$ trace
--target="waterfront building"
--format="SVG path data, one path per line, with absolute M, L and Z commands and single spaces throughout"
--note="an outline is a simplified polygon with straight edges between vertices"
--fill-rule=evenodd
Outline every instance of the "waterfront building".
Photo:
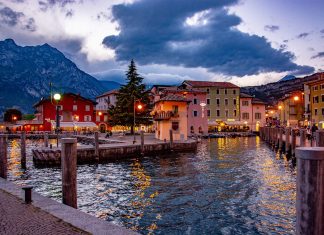
M 182 86 L 179 87 L 175 86 L 154 86 L 151 91 L 154 97 L 154 102 L 157 102 L 160 98 L 165 96 L 168 94 L 173 94 L 185 97 L 190 102 L 188 106 L 188 120 L 187 124 L 188 136 L 205 134 L 208 133 L 208 121 L 206 105 L 206 92 L 204 91 L 190 88 L 186 89 L 182 88 Z
M 169 130 L 173 130 L 173 140 L 187 140 L 188 136 L 188 108 L 190 101 L 181 95 L 173 94 L 167 94 L 155 102 L 153 111 L 151 113 L 153 117 L 155 125 L 155 138 L 161 140 L 170 140 Z
M 303 126 L 308 124 L 306 122 L 305 124 L 304 113 L 304 92 L 302 91 L 294 91 L 293 93 L 287 94 L 279 100 L 278 105 L 279 117 L 280 123 L 281 125 L 290 126 Z
M 180 85 L 184 88 L 191 88 L 206 92 L 206 106 L 205 108 L 207 112 L 208 124 L 209 131 L 221 130 L 228 129 L 237 129 L 244 126 L 244 123 L 240 121 L 240 88 L 232 83 L 226 82 L 220 82 L 198 81 L 186 80 Z
M 254 98 L 254 97 L 244 93 L 240 93 L 240 109 L 241 121 L 243 121 L 244 125 L 245 128 L 252 131 L 256 131 L 258 132 L 260 127 L 263 127 L 266 123 L 266 104 L 262 101 L 260 99 Z
M 97 125 L 94 122 L 94 107 L 96 103 L 89 99 L 83 97 L 77 94 L 70 93 L 66 93 L 62 95 L 61 100 L 57 102 L 49 97 L 50 98 L 43 98 L 33 106 L 36 110 L 35 114 L 36 118 L 33 120 L 28 121 L 26 120 L 18 121 L 17 124 L 21 126 L 21 130 L 30 131 L 51 131 L 55 130 L 56 126 L 56 109 L 59 105 L 60 128 L 64 131 L 84 131 L 93 130 L 97 129 Z
M 96 119 L 95 121 L 100 131 L 103 132 L 113 129 L 108 125 L 108 110 L 110 106 L 115 106 L 117 101 L 116 95 L 118 94 L 118 90 L 112 90 L 102 94 L 97 97 L 96 98 L 97 105 L 96 106 L 96 112 L 95 110 L 96 115 Z
M 305 119 L 308 120 L 309 124 L 310 125 L 314 124 L 319 126 L 320 129 L 324 128 L 324 73 L 323 73 L 314 74 L 317 76 L 317 79 L 310 82 L 304 84 L 305 102 Z

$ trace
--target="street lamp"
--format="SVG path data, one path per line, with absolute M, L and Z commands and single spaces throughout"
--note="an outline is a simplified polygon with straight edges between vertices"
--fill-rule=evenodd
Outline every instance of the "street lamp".
M 136 122 L 135 115 L 136 117 L 136 101 L 137 101 L 134 96 L 133 109 L 134 113 L 133 114 L 133 136 L 134 134 L 133 144 L 137 143 L 136 142 L 135 128 Z M 137 107 L 138 110 L 142 110 L 143 108 L 144 107 L 140 104 L 138 104 Z
M 202 102 L 201 101 L 200 105 L 202 109 L 202 118 L 204 118 L 204 109 L 206 105 L 206 103 Z
M 58 146 L 58 134 L 60 126 L 60 119 L 59 114 L 60 106 L 58 106 L 58 104 L 61 99 L 61 95 L 59 93 L 55 93 L 53 96 L 53 97 L 56 102 L 56 127 L 55 131 L 57 135 L 57 148 Z

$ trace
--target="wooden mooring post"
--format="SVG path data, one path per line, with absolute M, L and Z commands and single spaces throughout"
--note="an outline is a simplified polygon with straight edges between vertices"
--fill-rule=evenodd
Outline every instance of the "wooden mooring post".
M 306 144 L 306 130 L 304 129 L 300 129 L 300 147 L 304 147 Z
M 21 145 L 20 143 L 21 149 L 21 167 L 24 169 L 26 169 L 26 133 L 27 132 L 23 131 L 21 133 Z
M 95 144 L 94 148 L 95 146 L 95 158 L 96 162 L 99 162 L 99 133 L 97 130 L 94 134 L 94 143 L 95 141 L 94 146 Z
M 324 147 L 302 147 L 296 149 L 297 167 L 297 190 L 296 213 L 297 214 L 296 231 L 296 235 L 322 235 L 324 230 L 324 176 Z
M 324 130 L 317 130 L 316 133 L 316 147 L 324 147 Z
M 2 134 L 0 134 L 0 177 L 6 179 L 7 179 L 7 136 Z
M 288 127 L 286 128 L 285 129 L 285 151 L 286 155 L 289 155 L 290 153 L 290 129 L 292 129 Z
M 77 208 L 77 138 L 62 138 L 61 141 L 62 148 L 61 153 L 61 157 L 62 179 L 62 200 L 63 204 L 65 204 L 74 208 Z
M 170 140 L 170 150 L 174 149 L 173 148 L 173 133 L 172 129 L 169 130 Z
M 296 142 L 296 134 L 295 129 L 291 129 L 291 156 L 293 157 L 295 156 Z
M 144 150 L 145 152 L 144 147 L 144 131 L 142 130 L 140 131 L 141 139 L 141 154 L 144 154 Z
M 283 150 L 283 136 L 284 130 L 281 128 L 279 128 L 279 142 L 278 147 L 280 154 Z
M 48 148 L 46 147 L 48 147 L 49 137 L 48 133 L 46 131 L 44 134 L 44 147 Z

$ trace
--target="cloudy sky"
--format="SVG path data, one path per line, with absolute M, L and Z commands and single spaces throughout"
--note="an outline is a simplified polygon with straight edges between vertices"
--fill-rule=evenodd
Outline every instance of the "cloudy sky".
M 130 60 L 134 59 L 138 66 L 138 70 L 148 83 L 174 84 L 185 79 L 224 81 L 230 81 L 242 86 L 263 84 L 274 81 L 288 74 L 301 76 L 321 71 L 324 67 L 324 1 L 320 0 L 183 0 L 0 0 L 0 40 L 11 38 L 19 45 L 37 45 L 47 43 L 59 49 L 82 69 L 98 78 L 123 82 L 125 71 Z

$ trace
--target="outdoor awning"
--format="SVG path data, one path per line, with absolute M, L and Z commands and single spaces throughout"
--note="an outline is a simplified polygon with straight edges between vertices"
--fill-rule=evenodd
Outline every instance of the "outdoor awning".
M 231 126 L 241 126 L 246 124 L 242 121 L 225 121 L 225 124 Z
M 72 122 L 60 122 L 60 127 L 68 127 L 66 128 L 70 127 L 73 128 L 74 127 L 74 123 Z M 56 127 L 56 122 L 52 122 L 52 126 L 55 127 Z
M 91 122 L 74 122 L 74 125 L 77 127 L 97 127 L 97 125 L 95 123 Z
M 211 126 L 217 126 L 220 124 L 218 122 L 214 121 L 208 121 L 208 125 Z

